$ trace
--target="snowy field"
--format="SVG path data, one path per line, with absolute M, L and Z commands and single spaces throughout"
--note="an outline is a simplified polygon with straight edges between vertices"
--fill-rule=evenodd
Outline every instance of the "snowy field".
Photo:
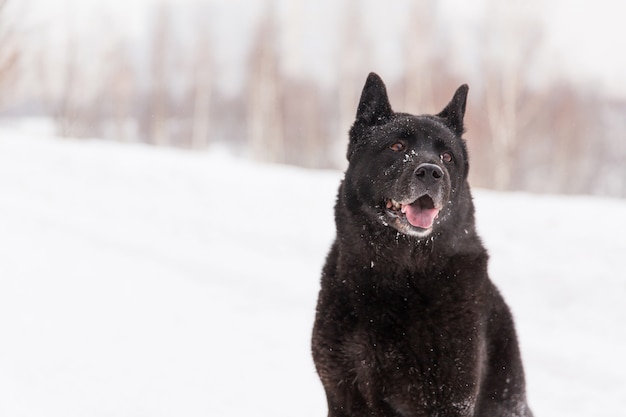
M 233 159 L 220 152 L 196 153 L 93 141 L 74 141 L 27 137 L 4 129 L 0 133 L 0 416 L 91 417 L 108 416 L 325 417 L 325 399 L 309 353 L 309 340 L 318 288 L 319 272 L 334 232 L 332 208 L 340 174 L 254 164 Z M 626 417 L 626 201 L 580 197 L 539 196 L 475 191 L 479 229 L 491 254 L 491 276 L 505 296 L 515 315 L 527 372 L 529 399 L 536 417 Z

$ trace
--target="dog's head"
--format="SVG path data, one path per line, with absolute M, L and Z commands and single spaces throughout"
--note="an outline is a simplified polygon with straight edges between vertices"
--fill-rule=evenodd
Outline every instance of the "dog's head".
M 462 136 L 464 129 L 463 124 L 468 88 L 466 84 L 458 88 L 449 104 L 439 114 L 417 116 L 404 113 L 396 113 L 391 108 L 384 83 L 377 74 L 370 73 L 362 92 L 355 121 L 350 131 L 350 141 L 347 154 L 349 165 L 343 187 L 348 207 L 353 210 L 361 210 L 384 226 L 391 226 L 403 234 L 420 238 L 428 235 L 451 216 L 456 198 L 454 194 L 464 186 L 468 172 L 467 150 Z

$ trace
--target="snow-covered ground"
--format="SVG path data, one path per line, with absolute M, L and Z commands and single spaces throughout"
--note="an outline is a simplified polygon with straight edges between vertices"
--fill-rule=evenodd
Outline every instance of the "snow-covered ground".
M 255 416 L 325 416 L 325 399 L 309 354 L 309 339 L 321 265 L 334 233 L 332 207 L 340 174 L 255 164 L 236 160 L 219 151 L 203 154 L 93 141 L 73 141 L 28 137 L 0 129 L 0 416 L 190 416 L 242 417 Z M 537 417 L 626 416 L 626 201 L 579 197 L 538 196 L 475 191 L 480 231 L 491 254 L 491 275 L 506 297 L 516 317 L 527 374 L 530 401 Z

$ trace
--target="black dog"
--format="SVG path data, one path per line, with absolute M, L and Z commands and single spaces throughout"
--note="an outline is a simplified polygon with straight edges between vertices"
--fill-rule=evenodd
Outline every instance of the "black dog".
M 526 402 L 524 375 L 513 322 L 510 311 L 487 274 L 488 255 L 475 231 L 473 205 L 468 182 L 468 155 L 462 136 L 468 86 L 461 86 L 445 109 L 437 115 L 416 116 L 392 111 L 382 79 L 371 73 L 362 92 L 355 122 L 350 131 L 348 154 L 349 166 L 339 190 L 335 211 L 337 234 L 323 271 L 312 342 L 313 358 L 326 392 L 330 416 L 441 417 L 452 416 L 497 417 L 532 417 Z

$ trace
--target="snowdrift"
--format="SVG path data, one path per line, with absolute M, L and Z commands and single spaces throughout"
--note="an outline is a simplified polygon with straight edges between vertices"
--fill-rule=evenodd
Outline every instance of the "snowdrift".
M 0 416 L 285 416 L 325 416 L 325 399 L 309 354 L 309 341 L 321 267 L 334 233 L 332 209 L 340 174 L 242 162 L 217 151 L 202 154 L 134 145 L 28 137 L 5 129 L 0 134 Z M 502 291 L 515 316 L 527 373 L 530 403 L 537 417 L 626 416 L 626 306 L 626 274 L 623 260 L 626 247 L 626 201 L 604 199 L 506 194 L 475 190 L 479 230 L 491 255 L 490 275 Z

